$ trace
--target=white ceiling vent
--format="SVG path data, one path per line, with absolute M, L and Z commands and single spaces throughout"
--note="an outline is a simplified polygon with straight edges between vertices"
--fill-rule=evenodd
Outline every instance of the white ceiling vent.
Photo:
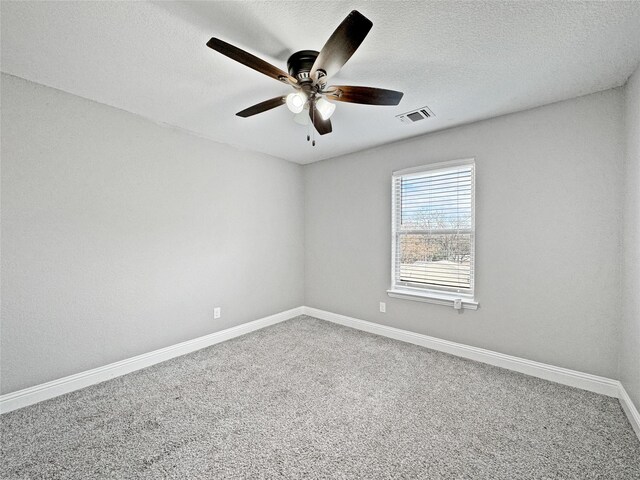
M 418 109 L 401 114 L 396 116 L 399 120 L 405 123 L 415 123 L 435 116 L 433 112 L 429 108 L 425 106 Z

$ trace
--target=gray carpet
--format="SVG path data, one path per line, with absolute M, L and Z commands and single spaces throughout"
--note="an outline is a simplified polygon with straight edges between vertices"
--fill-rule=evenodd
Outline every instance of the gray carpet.
M 299 318 L 76 392 L 3 415 L 0 476 L 5 479 L 170 478 L 174 479 L 297 478 L 546 479 L 640 479 L 640 445 L 617 400 L 310 318 Z

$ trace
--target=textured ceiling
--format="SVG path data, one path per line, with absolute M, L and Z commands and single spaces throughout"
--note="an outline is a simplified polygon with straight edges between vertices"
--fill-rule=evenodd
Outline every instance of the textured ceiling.
M 622 85 L 640 61 L 640 2 L 361 2 L 94 2 L 1 2 L 1 71 L 110 105 L 228 144 L 301 163 L 312 162 L 449 127 L 549 103 Z M 292 115 L 285 106 L 244 120 L 233 114 L 253 104 L 289 91 L 280 83 L 236 63 L 205 46 L 210 36 L 218 37 L 285 69 L 287 56 L 300 49 L 319 49 L 345 16 L 355 8 L 373 21 L 373 28 L 360 48 L 331 83 L 361 85 L 400 90 L 406 94 L 398 107 L 378 107 L 339 103 L 332 119 L 335 132 L 317 139 L 316 148 L 306 142 L 307 128 L 293 123 Z M 407 126 L 393 116 L 427 104 L 437 117 Z

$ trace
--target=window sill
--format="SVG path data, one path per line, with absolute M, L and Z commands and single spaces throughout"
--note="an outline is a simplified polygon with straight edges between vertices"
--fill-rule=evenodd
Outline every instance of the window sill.
M 462 299 L 462 309 L 477 310 L 479 304 L 475 300 L 470 298 L 453 294 L 431 292 L 427 292 L 401 289 L 391 289 L 386 291 L 390 297 L 435 304 L 453 307 L 455 299 Z

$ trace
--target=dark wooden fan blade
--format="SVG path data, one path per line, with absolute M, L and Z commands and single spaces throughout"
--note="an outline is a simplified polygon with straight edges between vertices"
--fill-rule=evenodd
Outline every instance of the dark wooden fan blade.
M 235 114 L 238 116 L 245 118 L 261 113 L 285 104 L 286 100 L 286 96 L 280 96 L 262 102 L 247 108 Z
M 326 99 L 346 102 L 373 105 L 398 105 L 403 96 L 402 92 L 371 87 L 351 86 L 332 86 L 327 89 Z
M 320 135 L 324 135 L 332 132 L 332 127 L 330 119 L 324 120 L 316 109 L 315 104 L 310 106 L 309 111 L 309 115 L 312 122 L 314 126 Z
M 215 50 L 232 59 L 268 76 L 280 81 L 286 82 L 297 83 L 296 80 L 285 72 L 263 60 L 237 47 L 216 38 L 212 38 L 207 42 L 207 46 Z
M 335 75 L 340 69 L 349 59 L 360 45 L 372 27 L 373 23 L 357 11 L 353 10 L 338 27 L 331 36 L 323 47 L 315 61 L 310 73 L 311 78 L 315 79 L 316 70 L 323 70 L 328 78 Z

